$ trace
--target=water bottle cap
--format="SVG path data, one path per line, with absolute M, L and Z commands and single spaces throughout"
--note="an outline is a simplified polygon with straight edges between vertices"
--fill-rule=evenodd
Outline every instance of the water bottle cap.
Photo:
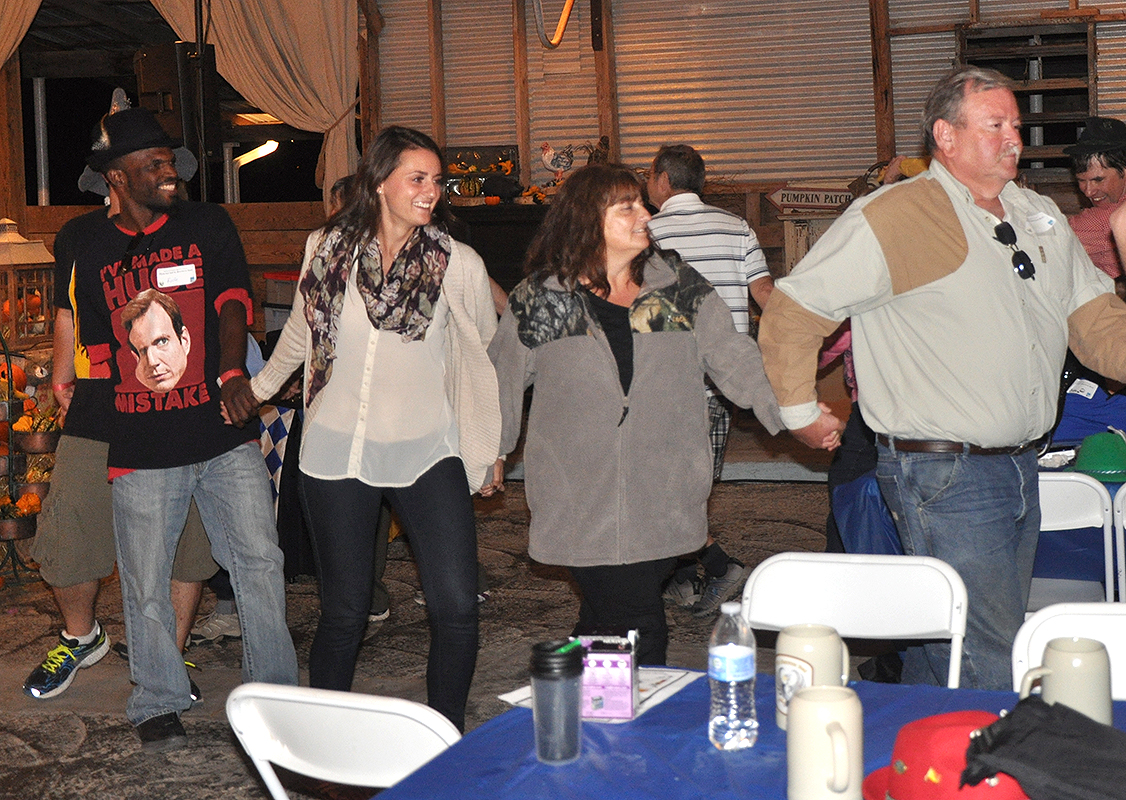
M 568 642 L 566 639 L 535 643 L 532 648 L 530 674 L 539 678 L 567 678 L 582 675 L 586 650 L 576 642 Z
M 721 606 L 721 613 L 727 615 L 738 616 L 741 612 L 741 603 L 737 601 L 726 601 Z

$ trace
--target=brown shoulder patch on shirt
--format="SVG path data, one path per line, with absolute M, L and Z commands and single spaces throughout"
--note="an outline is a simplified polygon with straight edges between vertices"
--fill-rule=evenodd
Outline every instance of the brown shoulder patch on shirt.
M 885 192 L 866 205 L 862 212 L 881 246 L 887 265 L 894 295 L 899 295 L 930 283 L 953 273 L 964 263 L 968 254 L 968 243 L 950 198 L 937 180 L 923 178 Z

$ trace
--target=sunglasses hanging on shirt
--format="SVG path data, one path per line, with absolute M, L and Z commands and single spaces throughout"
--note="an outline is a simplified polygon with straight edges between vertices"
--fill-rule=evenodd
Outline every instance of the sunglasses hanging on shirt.
M 1012 267 L 1021 279 L 1035 279 L 1035 269 L 1033 261 L 1027 253 L 1016 246 L 1017 238 L 1015 231 L 1009 222 L 1003 222 L 994 227 L 995 239 L 1012 250 Z

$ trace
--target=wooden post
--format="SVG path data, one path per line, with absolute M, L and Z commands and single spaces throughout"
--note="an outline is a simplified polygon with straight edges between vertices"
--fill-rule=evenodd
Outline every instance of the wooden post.
M 888 0 L 869 0 L 873 73 L 873 90 L 875 117 L 876 147 L 876 161 L 889 160 L 895 156 L 896 146 L 889 25 Z
M 366 25 L 366 31 L 360 34 L 358 43 L 360 76 L 359 86 L 361 130 L 361 145 L 364 150 L 374 140 L 382 126 L 381 121 L 381 105 L 379 59 L 379 38 L 383 25 L 383 20 L 375 0 L 359 0 L 359 6 Z
M 531 186 L 531 167 L 533 155 L 530 127 L 530 95 L 528 81 L 528 56 L 525 0 L 512 0 L 515 121 L 520 171 L 518 176 L 521 186 Z
M 613 162 L 620 161 L 620 139 L 618 97 L 616 77 L 616 64 L 611 11 L 612 4 L 611 0 L 591 0 L 592 45 L 595 49 L 595 57 L 599 135 L 608 137 L 610 144 L 609 158 Z
M 430 65 L 430 79 L 432 126 L 431 135 L 440 147 L 446 147 L 446 114 L 442 20 L 442 0 L 428 0 Z
M 19 61 L 19 54 L 17 49 L 0 70 L 0 121 L 0 167 L 0 218 L 7 217 L 16 222 L 17 230 L 26 233 L 26 192 L 24 167 L 23 122 Z

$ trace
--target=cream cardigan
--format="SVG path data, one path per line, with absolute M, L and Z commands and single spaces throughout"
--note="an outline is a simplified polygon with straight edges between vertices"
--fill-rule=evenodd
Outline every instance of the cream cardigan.
M 486 349 L 496 329 L 496 316 L 484 263 L 474 250 L 456 241 L 452 241 L 452 251 L 441 289 L 449 307 L 449 325 L 446 338 L 446 391 L 458 425 L 459 449 L 471 491 L 476 491 L 491 480 L 493 466 L 499 454 L 501 420 L 496 375 Z M 303 295 L 297 290 L 290 314 L 269 361 L 250 383 L 257 398 L 268 398 L 274 395 L 297 368 L 305 363 L 305 377 L 307 382 L 307 356 L 311 349 L 311 333 L 305 319 Z M 324 232 L 318 229 L 307 238 L 301 276 L 305 273 Z M 305 409 L 309 422 L 316 417 L 323 397 L 323 392 Z

